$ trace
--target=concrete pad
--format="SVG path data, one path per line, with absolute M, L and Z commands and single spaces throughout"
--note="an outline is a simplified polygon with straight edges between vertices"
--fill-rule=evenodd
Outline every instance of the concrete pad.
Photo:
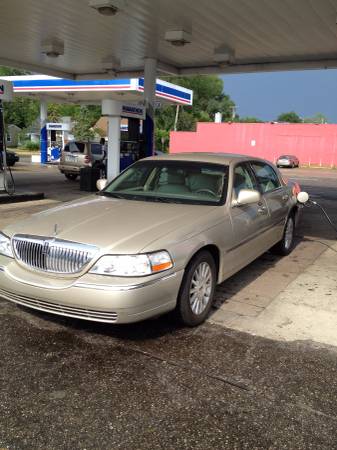
M 337 261 L 337 253 L 331 250 L 327 250 L 300 274 L 281 292 L 275 298 L 257 317 L 251 317 L 248 310 L 246 314 L 241 314 L 231 320 L 227 326 L 235 330 L 248 332 L 259 336 L 283 341 L 306 340 L 314 341 L 319 343 L 337 346 L 337 277 L 336 273 Z M 337 250 L 337 244 L 332 247 Z M 271 283 L 275 282 L 271 276 Z

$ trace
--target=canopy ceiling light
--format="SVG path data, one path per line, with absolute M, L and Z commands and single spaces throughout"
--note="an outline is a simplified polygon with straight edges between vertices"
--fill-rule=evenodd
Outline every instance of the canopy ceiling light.
M 183 30 L 173 30 L 171 31 L 167 31 L 165 34 L 165 40 L 175 46 L 179 46 L 180 47 L 185 45 L 191 43 L 192 39 L 192 34 Z
M 214 62 L 218 63 L 219 65 L 220 66 L 227 65 L 234 62 L 235 53 L 233 49 L 231 49 L 226 46 L 222 46 L 215 49 L 213 57 Z
M 90 0 L 89 5 L 92 8 L 96 10 L 101 14 L 107 16 L 111 16 L 115 15 L 121 10 L 125 9 L 126 5 L 126 1 L 124 0 Z
M 64 54 L 64 42 L 58 39 L 54 38 L 50 38 L 45 40 L 41 43 L 42 53 L 49 57 L 54 58 L 55 58 Z

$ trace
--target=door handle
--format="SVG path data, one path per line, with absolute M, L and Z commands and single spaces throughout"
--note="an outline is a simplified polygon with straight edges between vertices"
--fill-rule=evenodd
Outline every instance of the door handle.
M 267 210 L 268 209 L 264 206 L 260 206 L 257 211 L 258 211 L 259 214 L 266 214 Z

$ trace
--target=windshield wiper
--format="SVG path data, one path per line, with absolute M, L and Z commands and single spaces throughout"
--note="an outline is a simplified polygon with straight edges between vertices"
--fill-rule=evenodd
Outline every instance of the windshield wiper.
M 158 202 L 167 203 L 182 203 L 182 201 L 178 199 L 173 198 L 161 197 L 152 197 L 148 199 Z

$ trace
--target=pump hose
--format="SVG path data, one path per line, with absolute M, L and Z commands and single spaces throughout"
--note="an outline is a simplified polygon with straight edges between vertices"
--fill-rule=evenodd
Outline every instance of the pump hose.
M 5 190 L 9 196 L 10 196 L 14 195 L 15 191 L 15 184 L 11 169 L 8 165 L 5 171 L 4 169 L 4 186 Z M 7 176 L 7 171 L 8 169 L 9 176 Z
M 319 208 L 320 208 L 328 222 L 337 234 L 337 229 L 336 225 L 332 222 L 328 214 L 325 210 L 320 204 L 315 201 L 311 200 L 308 200 L 308 203 L 312 205 L 317 206 Z

